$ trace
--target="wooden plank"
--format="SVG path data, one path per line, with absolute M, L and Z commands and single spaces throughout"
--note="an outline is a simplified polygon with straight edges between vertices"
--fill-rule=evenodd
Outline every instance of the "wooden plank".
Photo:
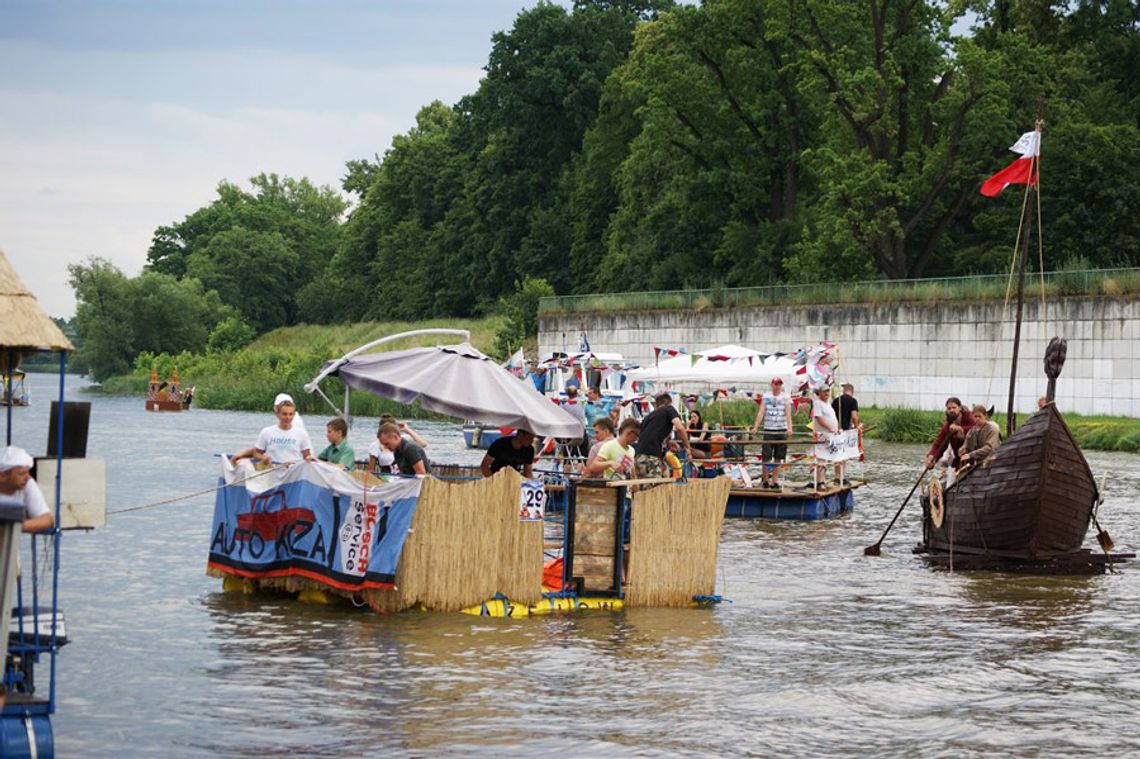
M 607 557 L 584 555 L 582 556 L 575 556 L 573 569 L 575 577 L 583 577 L 583 590 L 613 590 L 614 560 L 612 555 Z
M 596 555 L 613 555 L 616 541 L 616 525 L 612 523 L 606 524 L 589 523 L 576 525 L 574 536 L 574 545 L 575 561 L 581 555 L 587 554 Z

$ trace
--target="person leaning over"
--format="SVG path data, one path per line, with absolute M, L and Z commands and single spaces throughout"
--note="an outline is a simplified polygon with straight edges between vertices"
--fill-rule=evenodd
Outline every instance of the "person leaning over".
M 519 428 L 512 436 L 498 438 L 488 449 L 481 463 L 480 469 L 483 477 L 489 477 L 504 468 L 513 468 L 529 480 L 533 477 L 533 463 L 535 458 L 534 435 L 531 431 Z
M 670 393 L 661 393 L 655 398 L 655 409 L 640 421 L 640 435 L 636 445 L 638 477 L 653 477 L 662 476 L 663 470 L 662 459 L 665 453 L 665 444 L 672 432 L 676 432 L 682 442 L 690 461 L 693 457 L 687 429 L 672 404 L 672 399 Z
M 961 447 L 958 459 L 960 467 L 972 464 L 977 465 L 989 457 L 1000 444 L 1000 430 L 997 424 L 989 419 L 990 413 L 982 404 L 975 404 L 972 409 L 974 425 L 965 435 L 964 442 Z
M 430 464 L 422 448 L 417 444 L 403 437 L 398 426 L 394 423 L 388 422 L 381 425 L 378 434 L 379 441 L 382 447 L 392 453 L 394 458 L 393 467 L 396 473 L 407 475 L 427 475 L 430 471 Z
M 355 454 L 353 450 L 348 444 L 346 438 L 348 430 L 346 421 L 341 417 L 335 417 L 326 424 L 326 435 L 329 445 L 318 454 L 318 459 L 342 466 L 351 469 L 355 466 Z
M 33 458 L 23 449 L 12 445 L 0 449 L 0 506 L 16 505 L 23 508 L 24 518 L 21 529 L 26 532 L 37 532 L 50 529 L 54 526 L 54 516 L 34 478 L 30 477 L 30 470 L 34 463 Z
M 236 462 L 244 458 L 252 458 L 273 463 L 292 463 L 311 459 L 312 445 L 307 432 L 294 426 L 295 406 L 291 401 L 281 401 L 275 408 L 277 423 L 263 428 L 259 434 L 255 445 L 231 457 L 231 462 Z

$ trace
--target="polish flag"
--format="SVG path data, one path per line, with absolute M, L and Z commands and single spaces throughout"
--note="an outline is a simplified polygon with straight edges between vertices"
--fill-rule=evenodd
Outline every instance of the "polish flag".
M 989 178 L 983 184 L 980 191 L 982 195 L 989 197 L 995 197 L 1010 184 L 1037 184 L 1038 178 L 1037 161 L 1040 149 L 1040 134 L 1035 131 L 1024 133 L 1009 150 L 1019 153 L 1022 157 Z

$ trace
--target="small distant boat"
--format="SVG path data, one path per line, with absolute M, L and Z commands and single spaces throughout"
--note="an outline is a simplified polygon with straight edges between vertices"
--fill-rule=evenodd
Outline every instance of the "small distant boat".
M 30 396 L 25 385 L 26 374 L 18 369 L 11 372 L 0 373 L 0 406 L 30 406 Z
M 474 449 L 487 449 L 506 434 L 510 434 L 509 429 L 504 434 L 504 428 L 493 427 L 469 421 L 463 424 L 463 434 L 466 447 Z
M 191 405 L 193 394 L 193 387 L 183 390 L 181 389 L 177 367 L 175 368 L 169 380 L 160 383 L 156 370 L 152 370 L 148 386 L 145 407 L 147 411 L 163 411 L 176 412 L 188 410 Z

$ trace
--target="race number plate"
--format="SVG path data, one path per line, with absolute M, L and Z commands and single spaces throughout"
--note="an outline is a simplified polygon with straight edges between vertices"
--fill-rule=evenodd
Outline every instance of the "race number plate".
M 546 496 L 544 484 L 541 480 L 528 480 L 523 482 L 520 491 L 520 521 L 542 521 Z

